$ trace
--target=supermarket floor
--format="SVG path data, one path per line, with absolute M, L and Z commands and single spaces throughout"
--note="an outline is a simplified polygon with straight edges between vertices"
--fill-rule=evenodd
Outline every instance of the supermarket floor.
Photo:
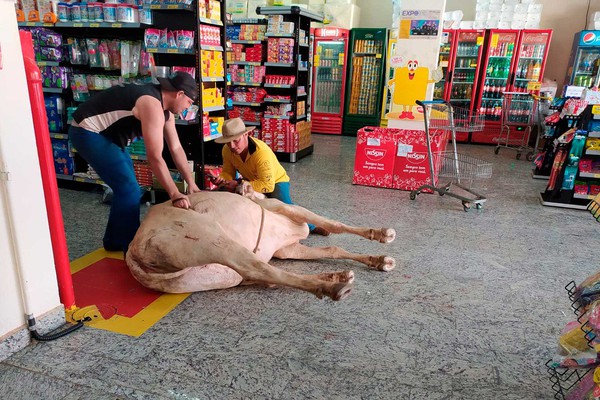
M 455 199 L 425 194 L 411 202 L 406 192 L 351 185 L 355 141 L 350 138 L 314 136 L 315 154 L 296 164 L 285 164 L 293 181 L 293 196 L 296 202 L 332 218 L 357 225 L 394 227 L 398 234 L 396 241 L 387 246 L 350 236 L 309 237 L 308 244 L 338 244 L 350 250 L 395 256 L 398 268 L 389 273 L 367 270 L 357 263 L 341 261 L 274 262 L 283 268 L 303 272 L 329 271 L 352 267 L 356 274 L 354 293 L 342 302 L 323 301 L 303 292 L 284 288 L 264 289 L 249 287 L 194 294 L 139 338 L 134 338 L 87 327 L 54 342 L 34 344 L 0 363 L 0 399 L 394 399 L 550 399 L 553 395 L 544 364 L 553 354 L 561 327 L 572 318 L 564 286 L 570 280 L 580 281 L 597 270 L 600 225 L 586 212 L 541 207 L 537 195 L 546 183 L 532 180 L 527 162 L 515 160 L 513 151 L 502 151 L 496 157 L 488 146 L 463 146 L 463 152 L 494 162 L 494 177 L 476 186 L 490 198 L 483 211 L 466 213 Z M 100 204 L 100 194 L 61 189 L 71 259 L 98 248 L 108 207 Z

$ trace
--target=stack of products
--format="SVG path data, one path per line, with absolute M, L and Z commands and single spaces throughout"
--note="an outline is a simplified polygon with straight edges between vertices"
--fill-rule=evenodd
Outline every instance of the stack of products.
M 90 96 L 90 90 L 94 90 L 98 91 L 107 89 L 114 86 L 124 83 L 124 79 L 118 76 L 96 75 L 73 74 L 71 81 L 71 88 L 73 92 L 73 100 L 81 102 L 86 101 Z
M 163 30 L 150 28 L 145 30 L 144 42 L 146 48 L 159 48 L 184 50 L 193 49 L 194 45 L 194 31 L 181 30 L 171 31 L 164 29 Z M 206 37 L 203 36 L 203 40 L 212 41 L 212 36 Z M 206 27 L 201 24 L 200 28 L 201 30 Z M 216 45 L 220 45 L 220 37 L 219 41 Z M 219 32 L 218 28 L 214 28 Z
M 295 76 L 289 75 L 266 75 L 265 78 L 265 83 L 267 84 L 282 85 L 291 85 L 293 86 L 295 82 Z
M 199 18 L 205 18 L 213 20 L 221 20 L 221 4 L 219 0 L 198 0 L 198 14 Z
M 201 76 L 206 77 L 224 77 L 224 67 L 223 52 L 218 51 L 201 50 Z
M 203 83 L 202 94 L 202 107 L 206 108 L 207 107 L 224 106 L 225 102 L 224 103 L 224 98 L 222 94 L 222 89 L 215 87 L 206 87 Z
M 60 62 L 63 58 L 63 44 L 62 35 L 59 34 L 51 30 L 43 28 L 33 28 L 31 31 L 35 55 L 37 61 L 53 61 Z
M 271 15 L 268 17 L 267 34 L 294 34 L 295 24 L 292 22 L 285 22 L 283 16 L 284 15 Z
M 294 39 L 290 38 L 268 38 L 267 55 L 267 62 L 278 63 L 290 64 L 294 63 Z
M 349 114 L 357 114 L 370 115 L 374 113 L 378 104 L 369 101 L 376 93 L 378 89 L 378 72 L 379 64 L 378 59 L 374 56 L 367 56 L 363 57 L 355 57 L 353 60 L 353 70 L 352 83 L 361 83 L 362 90 L 356 90 L 352 91 L 352 96 L 350 100 Z M 362 52 L 369 53 L 376 49 L 380 49 L 377 45 L 368 43 L 369 41 L 357 41 L 356 53 Z M 361 46 L 358 42 L 366 42 Z
M 264 40 L 267 27 L 264 25 L 258 24 L 242 24 L 240 25 L 231 25 L 227 26 L 227 37 L 232 40 L 244 40 L 251 41 Z
M 62 97 L 55 95 L 49 95 L 44 97 L 45 103 L 45 107 L 48 121 L 49 131 L 59 133 L 65 131 L 65 105 L 64 100 Z
M 277 119 L 265 119 L 262 120 L 262 139 L 274 152 L 284 152 L 293 153 L 299 151 L 299 139 L 298 132 L 296 129 L 296 125 L 287 120 Z
M 228 110 L 228 119 L 239 117 L 246 122 L 251 122 L 255 123 L 260 122 L 263 116 L 263 112 L 256 111 L 256 108 L 235 106 L 232 109 Z
M 130 145 L 126 147 L 127 152 L 132 155 L 142 156 L 145 157 L 146 155 L 146 150 L 143 138 L 135 138 Z
M 49 23 L 55 23 L 58 19 L 58 13 L 57 2 L 52 0 L 17 0 L 15 3 L 16 14 L 18 22 L 26 22 L 24 21 L 38 22 L 43 21 Z
M 152 187 L 154 178 L 150 165 L 145 161 L 134 161 L 133 164 L 135 174 L 138 184 L 142 187 Z
M 260 103 L 264 100 L 267 93 L 264 89 L 260 88 L 246 88 L 240 87 L 232 89 L 234 90 L 230 92 L 229 98 L 233 101 L 239 102 Z
M 69 149 L 68 140 L 51 138 L 51 141 L 53 154 L 55 170 L 57 174 L 68 175 L 73 175 L 74 171 L 74 162 L 73 157 Z
M 232 44 L 232 50 L 227 53 L 229 62 L 243 61 L 250 62 L 262 62 L 262 45 L 258 44 L 249 46 L 242 44 Z
M 228 73 L 230 74 L 233 84 L 246 83 L 262 83 L 265 77 L 266 68 L 263 66 L 247 66 L 243 67 L 236 65 L 230 65 L 228 69 Z
M 201 24 L 199 27 L 201 40 L 201 45 L 212 46 L 221 46 L 221 32 L 219 28 L 214 26 L 204 25 Z
M 148 10 L 144 10 L 141 5 L 134 1 L 134 4 L 115 2 L 117 1 L 108 1 L 103 3 L 101 2 L 59 2 L 57 5 L 58 21 L 65 22 L 71 21 L 76 22 L 104 22 L 141 23 L 152 24 L 152 14 Z
M 539 29 L 543 4 L 536 4 L 536 0 L 477 0 L 475 17 L 471 29 Z
M 293 111 L 292 104 L 279 104 L 275 105 L 268 105 L 264 113 L 265 117 L 270 116 L 280 117 L 285 116 L 289 116 L 293 115 Z
M 212 137 L 213 138 L 217 136 L 221 135 L 223 123 L 224 123 L 224 117 L 217 117 L 211 116 L 207 113 L 203 113 L 203 135 L 204 139 Z

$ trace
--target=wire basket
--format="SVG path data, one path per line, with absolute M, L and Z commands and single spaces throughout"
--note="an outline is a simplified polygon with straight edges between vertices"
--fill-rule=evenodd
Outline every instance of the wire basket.
M 441 160 L 441 168 L 439 174 L 440 177 L 460 179 L 489 179 L 492 175 L 493 164 L 474 157 L 459 153 L 455 156 L 454 152 L 448 151 L 440 154 Z
M 426 108 L 428 123 L 431 130 L 454 130 L 454 132 L 471 132 L 483 130 L 484 124 L 484 118 L 483 114 L 475 113 L 471 114 L 469 109 L 457 107 L 451 107 L 445 103 L 441 103 L 439 104 L 433 104 L 427 107 Z

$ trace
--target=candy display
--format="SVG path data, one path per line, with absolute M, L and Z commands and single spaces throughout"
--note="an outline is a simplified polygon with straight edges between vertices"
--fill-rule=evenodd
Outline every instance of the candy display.
M 278 63 L 290 64 L 294 63 L 294 39 L 288 38 L 268 38 L 267 55 L 267 62 Z
M 229 65 L 228 72 L 234 85 L 240 83 L 262 83 L 265 77 L 266 68 L 263 66 L 249 66 Z
M 206 77 L 224 77 L 224 66 L 223 53 L 219 51 L 205 50 L 201 50 L 201 76 Z

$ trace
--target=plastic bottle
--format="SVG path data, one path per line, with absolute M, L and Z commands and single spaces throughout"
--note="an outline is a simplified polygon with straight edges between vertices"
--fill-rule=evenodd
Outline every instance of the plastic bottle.
M 532 73 L 532 79 L 536 81 L 538 81 L 540 77 L 541 67 L 541 65 L 539 61 L 537 61 L 533 64 Z

